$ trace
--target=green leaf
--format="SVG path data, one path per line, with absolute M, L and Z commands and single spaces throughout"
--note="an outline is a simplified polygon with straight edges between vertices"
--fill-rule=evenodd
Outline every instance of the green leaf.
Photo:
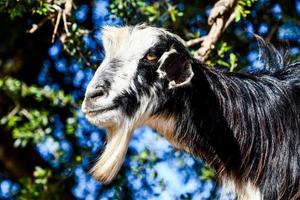
M 230 53 L 230 72 L 233 72 L 237 66 L 237 60 L 238 60 L 236 55 L 232 53 Z
M 217 60 L 217 64 L 227 67 L 230 67 L 230 65 L 226 62 L 222 60 Z
M 210 180 L 215 178 L 215 171 L 211 168 L 207 166 L 204 166 L 201 171 L 201 176 L 200 176 L 202 180 Z

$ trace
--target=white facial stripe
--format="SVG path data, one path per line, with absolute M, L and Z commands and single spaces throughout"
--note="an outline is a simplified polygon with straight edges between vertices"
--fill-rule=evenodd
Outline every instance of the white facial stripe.
M 124 63 L 116 74 L 115 73 L 114 79 L 111 86 L 111 90 L 113 97 L 111 98 L 115 98 L 118 95 L 123 91 L 128 91 L 130 87 L 132 81 L 136 73 L 136 69 L 138 64 L 136 61 L 132 61 L 130 62 Z
M 106 53 L 110 57 L 119 57 L 125 60 L 140 59 L 146 52 L 150 48 L 158 41 L 158 36 L 163 32 L 159 30 L 149 27 L 141 29 L 137 26 L 132 29 L 132 31 L 130 27 L 108 27 L 104 28 L 103 35 L 103 40 L 104 46 Z
M 141 29 L 138 27 L 133 28 L 130 33 L 130 27 L 109 28 L 105 28 L 103 35 L 104 39 L 104 45 L 106 45 L 106 55 L 110 55 L 105 58 L 105 64 L 109 63 L 111 59 L 117 58 L 123 62 L 120 67 L 114 75 L 108 100 L 106 101 L 110 101 L 113 99 L 123 91 L 128 91 L 130 87 L 131 89 L 136 90 L 136 89 L 133 83 L 133 80 L 136 74 L 139 60 L 143 58 L 147 51 L 157 43 L 159 39 L 158 37 L 162 32 L 150 27 L 144 28 L 146 29 Z M 105 43 L 105 40 L 111 41 Z
M 131 48 L 127 49 L 128 54 L 132 53 L 131 52 L 130 50 L 134 51 L 134 54 L 132 55 L 127 55 L 132 58 L 136 58 L 141 59 L 149 49 L 155 45 L 155 43 L 157 43 L 159 39 L 158 36 L 162 33 L 160 32 L 159 32 L 155 29 L 147 28 L 145 29 L 144 29 L 136 31 L 134 30 L 131 35 L 129 43 L 130 43 L 129 47 Z
M 108 58 L 112 57 L 115 53 L 119 51 L 119 49 L 120 45 L 128 40 L 128 37 L 130 37 L 129 29 L 127 28 L 115 27 L 111 27 L 108 26 L 104 27 L 102 32 L 103 36 L 103 44 L 106 54 L 106 58 Z

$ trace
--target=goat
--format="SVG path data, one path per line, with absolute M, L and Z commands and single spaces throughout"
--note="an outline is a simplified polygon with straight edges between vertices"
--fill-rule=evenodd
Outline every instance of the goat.
M 261 42 L 266 62 L 269 70 L 262 73 L 251 74 L 226 72 L 210 68 L 192 57 L 189 53 L 180 37 L 163 29 L 142 25 L 136 26 L 114 27 L 103 27 L 103 44 L 106 56 L 88 86 L 82 106 L 83 111 L 89 121 L 99 127 L 107 128 L 107 144 L 103 153 L 91 171 L 96 179 L 106 183 L 110 183 L 119 170 L 124 160 L 133 130 L 142 125 L 149 125 L 160 133 L 178 149 L 186 151 L 195 156 L 202 158 L 216 170 L 218 180 L 221 184 L 230 186 L 240 199 L 263 199 L 267 200 L 292 199 L 300 199 L 300 63 L 287 64 L 277 51 Z

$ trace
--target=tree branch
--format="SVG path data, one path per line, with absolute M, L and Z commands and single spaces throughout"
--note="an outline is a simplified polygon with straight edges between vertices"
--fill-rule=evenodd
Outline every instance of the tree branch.
M 44 22 L 46 22 L 54 17 L 54 14 L 53 14 L 51 15 L 50 15 L 46 17 L 41 21 L 37 24 L 33 24 L 31 28 L 32 29 L 27 30 L 27 33 L 31 33 L 31 34 L 35 32 L 36 31 L 46 23 Z
M 221 35 L 221 34 L 229 25 L 233 20 L 235 16 L 233 12 L 227 20 L 225 16 L 225 14 L 232 10 L 237 1 L 238 0 L 219 0 L 214 6 L 211 11 L 208 20 L 208 24 L 212 26 L 209 32 L 206 36 L 192 40 L 186 42 L 186 46 L 188 46 L 189 47 L 201 42 L 201 46 L 200 47 L 196 52 L 195 57 L 203 62 L 206 61 L 211 51 L 211 50 L 215 48 L 215 45 Z
M 208 19 L 208 23 L 209 25 L 213 25 L 217 18 L 219 18 L 224 17 L 225 13 L 231 10 L 235 4 L 236 2 L 236 0 L 219 0 L 214 6 L 211 11 Z
M 60 23 L 61 19 L 62 18 L 65 31 L 67 36 L 69 36 L 71 35 L 68 28 L 67 16 L 71 16 L 72 7 L 73 3 L 73 0 L 66 0 L 65 2 L 64 9 L 58 7 L 57 11 L 58 11 L 57 19 L 56 21 L 54 30 L 52 36 L 52 43 L 54 42 L 55 36 L 57 32 L 58 27 Z
M 59 6 L 55 4 L 51 6 L 56 10 L 57 14 L 57 17 L 55 14 L 52 14 L 43 19 L 42 21 L 37 24 L 33 24 L 31 28 L 32 29 L 27 30 L 27 33 L 31 33 L 31 34 L 38 30 L 40 27 L 44 25 L 46 21 L 53 19 L 56 17 L 56 19 L 53 32 L 52 35 L 52 43 L 53 43 L 55 39 L 55 35 L 57 34 L 58 28 L 62 19 L 63 23 L 63 24 L 66 35 L 69 36 L 72 34 L 69 32 L 67 18 L 71 16 L 72 7 L 73 3 L 73 0 L 65 0 L 64 8 L 62 8 Z
M 185 44 L 187 47 L 190 47 L 195 45 L 199 43 L 204 41 L 206 37 L 207 36 L 202 36 L 204 37 L 201 37 L 187 41 Z
M 73 3 L 73 0 L 66 0 L 65 5 L 64 11 L 66 15 L 71 16 L 72 7 Z

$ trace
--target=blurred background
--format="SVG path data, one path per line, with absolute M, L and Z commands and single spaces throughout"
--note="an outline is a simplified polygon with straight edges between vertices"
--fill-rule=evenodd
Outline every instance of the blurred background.
M 184 199 L 207 200 L 219 199 L 222 188 L 218 187 L 214 179 L 214 171 L 202 161 L 183 152 L 176 151 L 169 143 L 153 130 L 148 127 L 139 128 L 132 139 L 125 163 L 116 179 L 109 185 L 103 185 L 92 178 L 88 172 L 97 157 L 103 149 L 105 142 L 105 130 L 96 128 L 87 121 L 80 110 L 85 89 L 95 70 L 104 58 L 101 36 L 101 27 L 105 25 L 130 25 L 145 22 L 151 25 L 166 28 L 187 40 L 198 38 L 207 34 L 210 28 L 207 21 L 211 9 L 216 2 L 207 0 L 184 1 L 170 0 L 166 1 L 116 0 L 0 0 L 0 173 L 0 199 L 42 200 L 69 199 L 84 199 L 88 200 L 101 199 Z M 228 71 L 245 71 L 249 73 L 263 69 L 263 65 L 258 58 L 258 48 L 252 33 L 257 34 L 280 49 L 289 50 L 292 60 L 300 55 L 300 0 L 238 0 L 233 10 L 235 18 L 231 25 L 224 31 L 206 62 L 212 67 Z M 200 45 L 196 45 L 190 49 L 192 54 Z M 228 194 L 226 199 L 233 199 L 232 195 Z

